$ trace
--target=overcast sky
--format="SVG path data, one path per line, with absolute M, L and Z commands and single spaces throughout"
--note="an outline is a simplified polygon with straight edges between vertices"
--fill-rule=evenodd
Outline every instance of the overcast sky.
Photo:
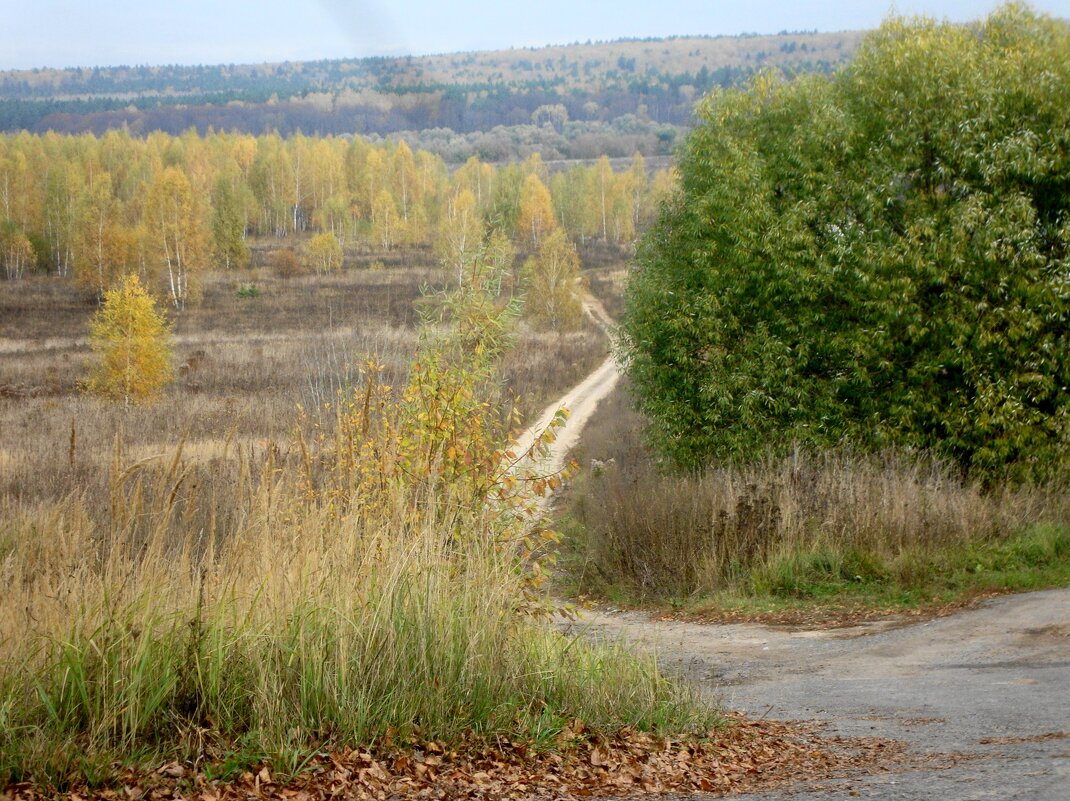
M 987 0 L 899 0 L 895 3 L 864 0 L 743 0 L 387 0 L 103 0 L 76 2 L 69 0 L 0 0 L 0 69 L 131 64 L 215 64 L 466 51 L 636 37 L 703 34 L 774 33 L 784 30 L 832 31 L 875 27 L 890 12 L 927 15 L 959 21 L 977 18 L 998 5 Z M 1070 19 L 1070 0 L 1038 0 L 1033 7 L 1050 14 Z

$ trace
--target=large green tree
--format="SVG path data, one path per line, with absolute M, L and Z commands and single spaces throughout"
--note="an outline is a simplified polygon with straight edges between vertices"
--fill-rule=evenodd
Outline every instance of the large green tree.
M 1070 416 L 1070 25 L 1008 4 L 980 23 L 965 26 L 893 18 L 866 39 L 853 64 L 831 78 L 811 77 L 788 82 L 763 75 L 744 91 L 719 92 L 704 100 L 680 161 L 681 188 L 640 246 L 623 325 L 628 369 L 658 445 L 683 465 L 696 466 L 712 458 L 739 459 L 798 442 L 826 447 L 847 441 L 866 447 L 898 446 L 935 450 L 979 475 L 1043 476 L 1066 462 Z

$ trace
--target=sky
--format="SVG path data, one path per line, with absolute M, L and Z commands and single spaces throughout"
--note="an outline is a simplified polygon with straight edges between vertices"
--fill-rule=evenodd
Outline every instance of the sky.
M 802 30 L 830 31 L 875 28 L 888 13 L 920 14 L 959 22 L 979 18 L 999 4 L 993 0 L 904 0 L 877 2 L 866 0 L 745 0 L 415 0 L 81 0 L 0 0 L 0 69 L 47 67 L 182 64 L 251 63 L 410 54 L 414 55 L 668 35 L 727 35 Z M 1070 19 L 1070 0 L 1035 0 L 1035 10 Z

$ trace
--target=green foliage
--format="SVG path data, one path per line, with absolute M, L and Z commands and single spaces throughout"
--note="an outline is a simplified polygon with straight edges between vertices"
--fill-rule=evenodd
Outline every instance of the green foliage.
M 628 367 L 660 448 L 681 464 L 695 466 L 710 458 L 733 459 L 799 442 L 828 446 L 847 440 L 872 448 L 893 445 L 936 450 L 978 476 L 1044 477 L 1065 464 L 1070 422 L 1070 178 L 1070 25 L 1009 4 L 975 26 L 892 19 L 866 39 L 854 63 L 831 79 L 807 77 L 789 83 L 764 75 L 744 91 L 715 93 L 699 107 L 701 124 L 689 138 L 679 166 L 683 187 L 641 244 L 624 323 Z
M 213 250 L 218 261 L 227 269 L 248 267 L 251 260 L 251 252 L 245 240 L 245 220 L 242 214 L 239 194 L 231 180 L 224 176 L 217 178 L 213 200 L 213 208 L 211 225 Z
M 170 330 L 165 320 L 156 310 L 154 301 L 142 286 L 137 276 L 132 274 L 125 277 L 116 288 L 105 292 L 102 305 L 90 324 L 90 345 L 98 361 L 85 386 L 92 393 L 128 404 L 152 400 L 171 379 L 173 374 L 169 363 L 171 355 Z

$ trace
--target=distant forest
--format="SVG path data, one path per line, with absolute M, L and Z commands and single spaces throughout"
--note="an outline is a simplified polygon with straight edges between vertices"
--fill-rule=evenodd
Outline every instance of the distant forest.
M 46 69 L 0 72 L 0 131 L 95 133 L 124 128 L 134 136 L 160 131 L 174 135 L 193 129 L 203 135 L 212 130 L 260 134 L 359 135 L 372 138 L 399 135 L 455 164 L 473 156 L 489 161 L 508 160 L 539 151 L 547 159 L 668 153 L 680 130 L 690 125 L 694 102 L 713 87 L 738 85 L 759 70 L 772 68 L 789 73 L 833 70 L 853 55 L 862 34 L 783 33 L 775 36 L 695 37 L 634 40 L 418 57 L 352 59 L 280 64 Z

